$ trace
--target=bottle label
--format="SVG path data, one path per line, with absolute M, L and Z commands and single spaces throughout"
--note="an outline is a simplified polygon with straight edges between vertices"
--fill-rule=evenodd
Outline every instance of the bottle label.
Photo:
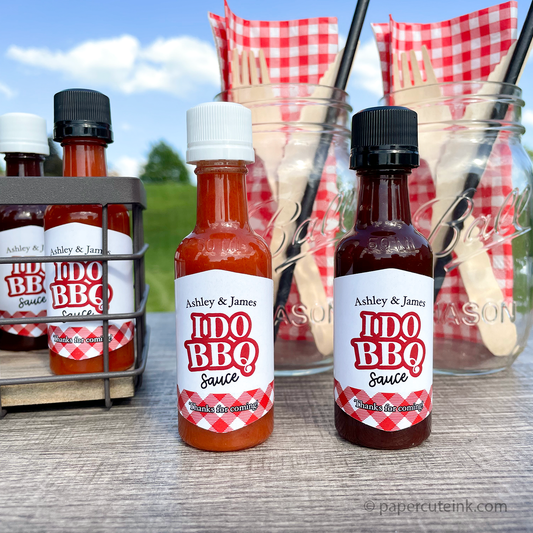
M 44 282 L 45 275 L 43 263 L 20 263 L 16 264 L 0 264 L 0 318 L 4 319 L 46 316 L 46 298 Z M 0 257 L 42 256 L 44 252 L 44 227 L 31 225 L 0 232 Z M 18 324 L 14 325 L 1 326 L 2 330 L 12 334 L 30 337 L 38 337 L 46 335 L 47 324 Z
M 372 427 L 386 431 L 402 430 L 420 422 L 428 416 L 432 407 L 433 337 L 433 278 L 396 269 L 385 269 L 377 271 L 334 278 L 334 355 L 335 401 L 342 410 L 355 419 Z
M 48 309 L 48 316 L 95 316 L 103 313 L 103 265 L 98 261 L 67 262 L 47 263 L 45 267 Z M 55 323 L 48 326 L 48 341 L 50 349 L 63 357 L 79 360 L 92 358 L 103 354 L 103 323 L 99 321 L 82 321 L 78 322 Z M 60 256 L 102 255 L 102 228 L 79 223 L 68 223 L 45 231 L 45 255 Z M 133 261 L 108 261 L 108 291 L 109 313 L 130 313 L 134 311 L 133 288 Z M 115 350 L 125 345 L 133 339 L 134 323 L 130 320 L 109 320 L 109 350 Z M 108 230 L 108 254 L 132 254 L 132 240 L 128 235 L 112 230 Z
M 271 279 L 219 270 L 212 270 L 175 279 L 176 312 L 178 405 L 179 413 L 190 422 L 206 430 L 221 433 L 237 430 L 258 420 L 272 408 L 274 399 L 273 298 L 273 283 Z

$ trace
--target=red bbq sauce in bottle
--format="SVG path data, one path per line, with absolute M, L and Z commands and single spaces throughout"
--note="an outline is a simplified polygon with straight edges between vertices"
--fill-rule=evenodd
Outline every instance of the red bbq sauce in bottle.
M 23 113 L 9 113 L 0 117 L 0 152 L 5 154 L 6 168 L 6 176 L 43 176 L 44 172 L 43 166 L 45 157 L 49 152 L 45 120 L 39 116 Z M 0 317 L 8 318 L 42 317 L 46 315 L 46 301 L 44 281 L 44 267 L 42 263 L 0 264 Z M 44 237 L 43 220 L 45 205 L 0 205 L 0 257 L 20 256 L 37 256 L 44 254 Z M 0 327 L 0 349 L 15 351 L 23 351 L 47 348 L 46 324 L 35 324 L 27 323 Z
M 85 89 L 69 89 L 56 94 L 54 98 L 54 140 L 62 144 L 64 151 L 63 160 L 64 176 L 85 178 L 107 176 L 105 149 L 113 140 L 109 98 L 99 92 Z M 97 315 L 103 313 L 102 265 L 99 261 L 54 262 L 46 265 L 48 308 L 48 315 L 71 316 Z M 45 214 L 45 249 L 47 255 L 102 255 L 102 208 L 98 205 L 54 205 L 47 208 Z M 48 340 L 50 351 L 50 369 L 56 374 L 104 372 L 102 321 L 51 323 L 48 328 Z M 109 282 L 108 297 L 110 313 L 128 313 L 133 311 L 133 277 L 131 261 L 109 261 Z M 109 371 L 127 370 L 134 363 L 133 320 L 120 321 L 110 320 L 109 325 Z M 122 205 L 108 205 L 108 253 L 113 254 L 132 254 L 132 245 L 128 210 Z
M 252 447 L 266 440 L 273 430 L 273 288 L 270 250 L 262 238 L 255 234 L 249 225 L 245 185 L 246 164 L 254 161 L 252 142 L 251 111 L 238 104 L 228 103 L 206 103 L 190 109 L 187 114 L 188 143 L 187 162 L 196 164 L 197 186 L 197 221 L 193 232 L 182 241 L 175 254 L 176 294 L 178 406 L 178 430 L 184 442 L 197 448 L 213 451 L 231 451 Z
M 350 168 L 357 170 L 358 196 L 354 229 L 338 243 L 335 258 L 334 304 L 334 329 L 335 425 L 340 436 L 353 443 L 378 449 L 400 449 L 419 445 L 429 436 L 431 429 L 432 383 L 433 305 L 432 253 L 427 241 L 412 225 L 409 201 L 408 180 L 411 169 L 419 165 L 416 112 L 401 107 L 378 107 L 364 110 L 353 116 Z

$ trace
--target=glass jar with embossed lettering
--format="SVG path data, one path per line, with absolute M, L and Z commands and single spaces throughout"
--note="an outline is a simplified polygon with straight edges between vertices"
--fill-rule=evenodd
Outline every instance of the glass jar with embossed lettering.
M 268 242 L 273 256 L 275 343 L 275 375 L 309 374 L 331 369 L 333 365 L 333 260 L 336 243 L 352 227 L 354 218 L 354 173 L 349 170 L 349 151 L 350 133 L 347 122 L 352 109 L 347 102 L 349 96 L 344 91 L 320 84 L 272 84 L 252 87 L 239 87 L 217 95 L 216 100 L 237 102 L 252 110 L 253 138 L 256 160 L 249 168 L 247 188 L 250 222 L 254 230 Z
M 389 103 L 409 107 L 419 114 L 420 168 L 413 172 L 410 181 L 411 206 L 414 224 L 428 239 L 432 246 L 435 259 L 434 366 L 438 372 L 454 374 L 483 374 L 499 371 L 510 366 L 526 345 L 531 325 L 532 313 L 532 237 L 531 232 L 532 206 L 531 202 L 532 170 L 531 161 L 521 143 L 521 137 L 525 130 L 520 121 L 523 106 L 522 91 L 516 86 L 493 82 L 461 82 L 427 86 L 425 100 L 420 100 L 420 92 L 412 88 L 390 94 Z

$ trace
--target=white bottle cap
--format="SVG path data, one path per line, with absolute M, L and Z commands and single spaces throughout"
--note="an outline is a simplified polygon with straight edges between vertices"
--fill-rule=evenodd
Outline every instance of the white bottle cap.
M 0 153 L 27 153 L 45 155 L 50 155 L 45 119 L 33 114 L 21 113 L 10 113 L 0 116 Z
M 212 102 L 199 105 L 187 110 L 187 148 L 186 159 L 187 163 L 196 163 L 200 161 L 227 160 L 241 160 L 252 164 L 255 160 L 255 155 L 253 147 L 251 111 L 240 104 L 225 102 Z

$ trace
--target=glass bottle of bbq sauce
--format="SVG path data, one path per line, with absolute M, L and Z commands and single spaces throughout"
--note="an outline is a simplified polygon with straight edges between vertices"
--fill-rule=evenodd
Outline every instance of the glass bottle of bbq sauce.
M 178 425 L 180 435 L 187 444 L 209 451 L 231 451 L 252 447 L 266 440 L 273 430 L 274 367 L 273 356 L 273 288 L 270 250 L 262 238 L 255 234 L 249 225 L 245 184 L 246 164 L 254 161 L 251 112 L 241 105 L 232 103 L 205 103 L 187 111 L 188 148 L 187 162 L 197 165 L 197 221 L 193 232 L 182 241 L 175 254 L 177 343 Z
M 43 176 L 45 156 L 50 155 L 45 120 L 39 116 L 23 113 L 8 113 L 0 117 L 0 153 L 5 153 L 6 169 L 6 176 Z M 0 318 L 10 318 L 41 317 L 46 315 L 46 301 L 44 281 L 44 267 L 42 263 L 0 264 Z M 43 220 L 45 205 L 0 205 L 0 257 L 29 256 L 38 256 L 44 254 L 44 237 Z M 25 351 L 37 349 L 45 349 L 47 345 L 46 324 L 20 324 L 0 327 L 0 349 L 15 351 Z
M 109 98 L 99 92 L 85 89 L 69 89 L 56 94 L 54 98 L 54 139 L 63 146 L 63 175 L 67 177 L 101 177 L 107 174 L 105 149 L 113 140 Z M 64 260 L 46 264 L 46 281 L 49 316 L 94 316 L 103 313 L 103 267 L 100 261 L 78 259 L 72 262 Z M 71 256 L 102 255 L 102 208 L 98 205 L 54 205 L 47 208 L 45 214 L 45 255 Z M 103 323 L 99 321 L 53 323 L 48 325 L 48 340 L 50 352 L 50 368 L 54 374 L 88 373 L 104 371 L 103 342 Z M 133 311 L 133 275 L 131 261 L 108 261 L 108 291 L 109 313 L 129 313 Z M 133 320 L 109 320 L 109 371 L 127 370 L 134 363 Z M 132 254 L 129 214 L 124 205 L 108 205 L 108 254 Z
M 378 107 L 364 110 L 353 116 L 350 168 L 357 170 L 359 188 L 354 229 L 338 245 L 335 257 L 334 303 L 334 336 L 335 424 L 340 436 L 355 444 L 378 449 L 400 449 L 419 445 L 429 436 L 431 428 L 432 388 L 433 305 L 432 253 L 427 240 L 412 226 L 409 201 L 408 180 L 411 170 L 419 165 L 416 112 L 400 107 Z

